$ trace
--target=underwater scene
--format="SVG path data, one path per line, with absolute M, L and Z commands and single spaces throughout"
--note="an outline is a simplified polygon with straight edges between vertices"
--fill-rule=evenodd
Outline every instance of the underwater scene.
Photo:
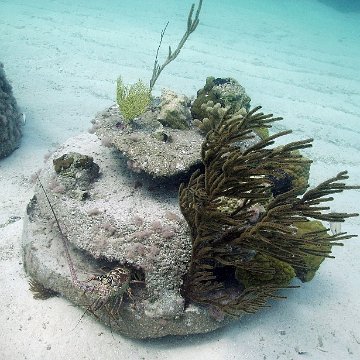
M 324 0 L 226 0 L 221 2 L 213 0 L 58 0 L 0 0 L 0 291 L 0 359 L 171 359 L 225 360 L 360 359 L 360 245 L 357 237 L 360 233 L 360 1 Z

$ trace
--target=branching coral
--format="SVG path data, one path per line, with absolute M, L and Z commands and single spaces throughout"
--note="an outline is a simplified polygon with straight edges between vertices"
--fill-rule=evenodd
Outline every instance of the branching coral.
M 250 98 L 246 93 L 244 87 L 241 86 L 238 81 L 232 78 L 223 78 L 207 77 L 205 86 L 197 92 L 197 96 L 191 107 L 192 117 L 201 121 L 206 117 L 208 117 L 209 109 L 213 106 L 206 104 L 210 101 L 217 106 L 224 108 L 229 115 L 233 115 L 234 114 L 243 108 L 247 111 L 250 109 Z
M 161 33 L 160 42 L 158 46 L 154 63 L 152 77 L 150 81 L 150 90 L 152 90 L 159 76 L 166 66 L 176 58 L 179 54 L 181 50 L 191 33 L 195 31 L 199 23 L 199 18 L 200 12 L 202 5 L 202 0 L 200 0 L 195 14 L 194 20 L 192 17 L 194 13 L 195 8 L 195 4 L 192 4 L 188 17 L 187 28 L 175 51 L 173 51 L 169 45 L 168 51 L 168 55 L 165 61 L 162 65 L 159 65 L 158 60 L 158 56 L 159 52 L 162 42 L 168 23 L 167 23 L 165 27 Z
M 194 120 L 194 125 L 196 126 L 205 134 L 212 130 L 216 128 L 216 127 L 228 114 L 230 107 L 221 107 L 220 103 L 213 104 L 215 103 L 212 101 L 207 101 L 209 102 L 201 104 L 201 108 L 207 116 L 201 120 L 197 119 Z M 245 108 L 244 113 L 240 113 L 240 115 L 245 115 Z
M 244 117 L 247 113 L 246 108 L 238 106 L 240 108 L 234 112 L 234 108 L 238 105 L 243 103 L 243 99 L 241 97 L 240 100 L 234 100 L 231 105 L 222 106 L 220 102 L 214 103 L 214 101 L 210 100 L 201 104 L 201 114 L 200 119 L 196 118 L 193 120 L 193 124 L 198 127 L 201 132 L 206 135 L 210 131 L 216 128 L 221 121 L 228 119 L 234 116 L 239 118 Z M 253 130 L 256 134 L 262 138 L 265 138 L 269 136 L 268 127 L 262 128 L 254 128 Z M 198 101 L 199 97 L 194 102 Z
M 298 150 L 310 147 L 312 139 L 303 140 L 280 146 L 272 146 L 276 139 L 292 131 L 284 131 L 268 137 L 245 149 L 241 147 L 241 143 L 252 137 L 258 128 L 269 128 L 273 122 L 281 119 L 258 112 L 259 106 L 243 116 L 237 114 L 229 118 L 223 118 L 216 128 L 208 133 L 202 147 L 201 155 L 205 171 L 196 171 L 191 177 L 187 185 L 182 184 L 179 191 L 180 208 L 191 229 L 192 239 L 192 256 L 188 272 L 184 282 L 184 295 L 188 301 L 211 305 L 231 315 L 237 315 L 243 312 L 253 312 L 265 304 L 270 297 L 276 297 L 275 292 L 281 287 L 286 286 L 295 274 L 295 270 L 306 267 L 305 256 L 331 257 L 331 245 L 340 245 L 339 241 L 353 237 L 345 233 L 329 235 L 325 229 L 305 230 L 302 224 L 312 219 L 331 221 L 343 221 L 347 218 L 359 214 L 331 213 L 325 203 L 333 200 L 332 194 L 359 187 L 345 185 L 343 181 L 348 178 L 347 173 L 343 172 L 304 193 L 305 189 L 293 187 L 282 192 L 275 192 L 276 180 L 290 169 L 307 166 L 311 161 L 303 157 Z M 252 278 L 258 279 L 253 282 L 248 280 Z

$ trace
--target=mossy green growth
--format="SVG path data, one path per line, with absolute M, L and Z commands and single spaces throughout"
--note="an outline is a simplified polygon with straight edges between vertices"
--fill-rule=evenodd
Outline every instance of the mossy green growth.
M 127 122 L 131 122 L 135 117 L 139 116 L 145 112 L 149 105 L 151 101 L 151 93 L 149 88 L 139 79 L 135 84 L 129 85 L 125 85 L 121 77 L 120 76 L 117 80 L 116 99 L 119 106 L 122 114 L 124 118 Z
M 300 151 L 298 150 L 297 150 L 292 153 L 297 156 L 301 156 L 304 161 L 297 164 L 293 164 L 290 166 L 286 166 L 288 167 L 284 170 L 292 177 L 292 187 L 296 189 L 298 189 L 298 194 L 301 194 L 305 192 L 308 186 L 309 182 L 309 178 L 311 163 L 311 161 L 305 157 L 301 155 Z
M 53 160 L 54 168 L 55 172 L 59 174 L 59 173 L 63 173 L 70 168 L 74 161 L 74 157 L 72 156 L 68 156 L 68 154 L 65 154 L 60 157 Z
M 257 268 L 261 268 L 261 272 L 253 272 L 239 268 L 236 269 L 235 275 L 237 280 L 247 288 L 249 287 L 267 285 L 267 284 L 276 285 L 280 287 L 288 285 L 292 279 L 296 276 L 294 268 L 290 265 L 285 262 L 268 255 L 258 253 L 251 261 L 255 263 Z
M 316 272 L 325 258 L 325 256 L 321 256 L 308 254 L 304 254 L 302 266 L 295 267 L 296 275 L 302 282 L 307 282 L 312 280 Z M 314 220 L 315 221 L 300 222 L 296 224 L 297 230 L 297 235 L 303 235 L 311 233 L 319 232 L 323 232 L 325 237 L 330 236 L 326 233 L 326 229 L 320 221 Z M 307 249 L 313 249 L 319 251 L 319 250 L 328 253 L 331 251 L 332 246 L 330 242 L 325 242 L 323 241 L 316 246 L 314 245 L 307 245 Z
M 98 165 L 94 163 L 93 159 L 91 156 L 79 154 L 80 153 L 71 152 L 62 155 L 58 158 L 54 159 L 53 162 L 55 172 L 64 176 L 74 177 L 75 178 L 78 171 L 84 170 L 90 170 L 94 171 L 96 176 L 98 175 L 99 169 Z
M 59 181 L 67 190 L 71 189 L 73 190 L 75 189 L 83 191 L 87 191 L 88 188 L 93 181 L 98 178 L 100 169 L 91 156 L 85 155 L 78 153 L 74 152 L 70 152 L 64 154 L 58 158 L 53 160 L 54 169 L 58 175 L 57 181 Z M 81 198 L 87 197 L 89 195 L 81 192 Z
M 253 131 L 263 140 L 269 137 L 269 129 L 265 127 L 261 127 L 263 128 L 258 128 Z
M 161 124 L 167 127 L 169 127 L 173 129 L 177 129 L 184 130 L 189 128 L 189 126 L 181 117 L 180 119 L 179 113 L 175 110 L 172 111 L 170 110 L 166 112 L 166 117 L 158 120 Z

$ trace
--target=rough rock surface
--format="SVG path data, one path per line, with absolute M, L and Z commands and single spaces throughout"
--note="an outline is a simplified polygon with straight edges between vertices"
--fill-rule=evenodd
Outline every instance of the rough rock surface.
M 160 337 L 167 335 L 180 335 L 207 332 L 225 325 L 230 319 L 215 320 L 209 313 L 208 309 L 191 304 L 185 307 L 184 300 L 181 294 L 182 279 L 187 269 L 191 251 L 189 230 L 179 210 L 177 198 L 178 184 L 154 179 L 146 175 L 129 171 L 124 157 L 116 150 L 105 147 L 95 135 L 85 134 L 69 140 L 54 153 L 45 166 L 39 177 L 58 219 L 64 237 L 70 246 L 71 257 L 79 279 L 85 281 L 93 274 L 122 265 L 132 272 L 134 281 L 130 282 L 131 296 L 125 293 L 118 312 L 105 305 L 95 311 L 98 319 L 111 326 L 112 330 L 134 338 Z M 29 275 L 45 287 L 58 292 L 78 305 L 91 304 L 96 298 L 96 291 L 92 294 L 86 294 L 72 282 L 61 236 L 41 186 L 37 186 L 35 195 L 28 207 L 24 225 L 23 242 L 24 264 Z M 55 172 L 53 160 L 73 152 L 91 156 L 100 169 L 100 176 L 85 189 L 87 197 L 74 197 L 68 183 L 64 187 L 62 175 Z M 96 284 L 95 280 L 84 284 Z
M 129 167 L 136 172 L 144 171 L 154 177 L 165 177 L 178 176 L 188 172 L 190 168 L 200 164 L 200 153 L 203 137 L 196 128 L 192 128 L 184 130 L 170 128 L 164 126 L 157 120 L 160 115 L 160 107 L 155 107 L 148 111 L 139 118 L 134 120 L 131 127 L 124 127 L 124 121 L 117 106 L 115 105 L 97 115 L 93 122 L 93 131 L 102 140 L 104 144 L 112 145 L 120 151 L 127 159 Z
M 204 88 L 198 91 L 198 95 L 192 104 L 186 96 L 178 94 L 170 90 L 164 90 L 160 98 L 153 99 L 151 106 L 145 113 L 129 122 L 125 120 L 117 104 L 97 115 L 93 121 L 93 126 L 90 132 L 95 134 L 101 139 L 103 144 L 116 147 L 126 158 L 128 166 L 133 172 L 145 172 L 153 177 L 161 178 L 178 177 L 187 174 L 200 164 L 201 145 L 207 132 L 212 127 L 205 129 L 198 124 L 209 116 L 210 110 L 205 106 L 211 102 L 215 112 L 219 112 L 218 105 L 225 113 L 230 115 L 241 110 L 245 112 L 249 107 L 250 99 L 245 90 L 237 81 L 231 78 L 218 78 L 208 77 Z M 222 117 L 219 115 L 216 122 Z
M 16 101 L 13 95 L 11 86 L 6 78 L 2 63 L 0 63 L 0 158 L 5 157 L 8 155 L 18 147 L 22 133 L 23 118 L 17 107 Z
M 188 129 L 191 123 L 190 100 L 184 95 L 180 95 L 175 92 L 171 90 L 163 90 L 160 100 L 160 112 L 158 118 L 159 122 L 165 126 L 172 128 L 181 129 Z

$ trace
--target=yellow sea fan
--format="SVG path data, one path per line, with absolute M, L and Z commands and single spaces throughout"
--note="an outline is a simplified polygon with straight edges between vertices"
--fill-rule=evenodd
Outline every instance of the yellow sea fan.
M 149 105 L 151 100 L 151 95 L 150 90 L 140 79 L 134 84 L 129 85 L 125 85 L 120 76 L 117 81 L 116 98 L 121 111 L 124 118 L 127 122 L 131 122 L 134 118 L 144 113 Z

